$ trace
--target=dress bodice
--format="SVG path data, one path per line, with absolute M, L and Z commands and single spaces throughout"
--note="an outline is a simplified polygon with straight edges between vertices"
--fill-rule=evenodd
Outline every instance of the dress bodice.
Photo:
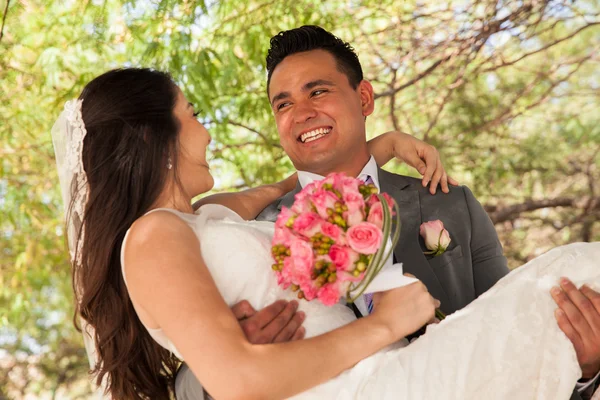
M 202 256 L 209 271 L 227 305 L 232 306 L 242 300 L 247 300 L 255 309 L 259 310 L 280 299 L 291 300 L 297 298 L 294 292 L 282 289 L 277 283 L 277 279 L 271 268 L 273 261 L 271 255 L 271 241 L 274 230 L 274 224 L 266 221 L 245 221 L 233 211 L 220 205 L 210 204 L 203 206 L 193 214 L 187 214 L 171 209 L 155 209 L 150 212 L 165 211 L 170 212 L 178 216 L 188 224 L 198 238 Z M 343 304 L 327 307 L 316 301 L 307 302 L 303 300 L 299 302 L 299 311 L 304 311 L 307 316 L 303 324 L 306 330 L 306 337 L 311 337 L 331 330 L 348 323 L 355 319 L 353 312 Z M 162 346 L 166 348 L 182 359 L 184 359 L 173 344 L 160 329 L 151 329 L 142 321 L 151 336 Z M 122 246 L 121 261 L 125 283 L 124 264 L 124 251 L 128 234 Z

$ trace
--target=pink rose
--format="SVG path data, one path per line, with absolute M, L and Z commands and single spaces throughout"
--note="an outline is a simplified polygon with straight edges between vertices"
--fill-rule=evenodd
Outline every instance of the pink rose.
M 420 229 L 420 234 L 423 238 L 427 249 L 431 250 L 431 254 L 438 255 L 443 253 L 447 248 L 451 241 L 448 231 L 444 227 L 443 223 L 439 220 L 426 222 L 421 224 Z
M 295 213 L 300 214 L 306 212 L 312 211 L 312 204 L 310 201 L 310 197 L 309 192 L 304 189 L 296 194 L 294 202 L 292 206 L 292 209 Z
M 361 254 L 369 255 L 370 254 L 375 254 L 382 244 L 383 236 L 382 231 L 375 225 L 369 222 L 363 222 L 349 228 L 346 234 L 348 243 L 352 249 Z
M 293 263 L 292 259 L 288 256 L 284 261 L 283 267 L 280 271 L 276 271 L 277 278 L 278 284 L 283 286 L 285 290 L 293 282 L 291 274 L 292 273 Z
M 341 185 L 342 183 L 341 191 L 344 193 L 355 193 L 360 194 L 359 189 L 359 185 L 363 183 L 358 179 L 346 176 L 342 180 Z
M 395 200 L 387 193 L 384 192 L 380 194 L 385 198 L 385 199 L 388 205 L 390 212 L 392 216 L 395 215 L 394 208 Z
M 321 183 L 321 187 L 324 185 L 330 185 L 334 188 L 338 189 L 341 185 L 341 181 L 345 175 L 341 173 L 335 173 L 335 172 L 327 175 L 324 179 L 320 181 Z
M 317 295 L 319 299 L 324 305 L 329 306 L 333 306 L 339 302 L 341 292 L 338 284 L 326 284 L 319 290 Z
M 375 194 L 371 194 L 366 200 L 366 204 L 370 207 L 379 202 L 380 202 L 379 198 Z
M 330 247 L 329 252 L 329 256 L 331 260 L 338 269 L 345 271 L 347 271 L 354 268 L 354 263 L 359 259 L 359 255 L 354 251 L 350 248 L 345 246 L 340 246 L 335 244 Z
M 294 269 L 304 274 L 307 270 L 309 276 L 313 266 L 314 256 L 312 247 L 309 243 L 304 240 L 300 239 L 294 239 L 290 245 L 291 257 L 294 262 Z
M 381 202 L 377 202 L 373 204 L 372 204 L 369 210 L 369 212 L 367 218 L 367 222 L 373 223 L 375 225 L 382 230 L 383 226 L 383 209 L 382 204 Z
M 336 225 L 326 221 L 322 223 L 321 227 L 323 235 L 324 235 L 332 239 L 339 244 L 344 244 L 345 241 L 342 229 L 337 225 Z
M 293 226 L 293 230 L 298 233 L 308 238 L 312 237 L 316 233 L 321 231 L 321 225 L 323 220 L 321 218 L 318 214 L 311 212 L 306 212 L 297 216 L 294 222 Z
M 365 203 L 363 197 L 360 193 L 356 192 L 344 192 L 342 196 L 343 198 L 344 203 L 348 208 L 350 210 L 363 209 L 365 205 Z
M 333 192 L 326 190 L 319 190 L 314 193 L 310 198 L 318 213 L 321 217 L 326 219 L 329 216 L 327 212 L 328 209 L 334 210 L 336 202 L 337 204 L 340 200 Z
M 291 246 L 290 245 L 292 240 L 296 238 L 290 229 L 284 226 L 275 228 L 273 237 L 272 242 L 273 245 L 277 245 L 281 244 L 287 247 Z
M 358 224 L 364 221 L 364 207 L 365 205 L 363 197 L 358 193 L 351 192 L 347 192 L 343 194 L 344 203 L 348 209 L 344 214 L 344 216 L 349 226 L 353 226 Z
M 358 224 L 364 221 L 364 218 L 363 211 L 359 209 L 351 211 L 347 211 L 343 213 L 343 216 L 347 223 L 347 226 L 353 226 Z
M 388 205 L 388 208 L 392 217 L 396 215 L 394 207 L 395 205 L 395 201 L 389 194 L 385 193 L 380 193 L 380 195 L 384 197 L 385 201 Z M 366 201 L 367 206 L 370 208 L 374 206 L 375 204 L 382 203 L 378 195 L 372 194 L 374 195 L 370 195 Z
M 291 284 L 301 285 L 304 281 L 309 280 L 313 267 L 313 252 L 311 246 L 303 240 L 297 239 L 292 242 L 290 247 L 291 253 L 290 257 L 285 258 L 281 274 L 281 278 L 278 277 L 278 283 L 284 285 L 285 289 Z
M 300 284 L 300 288 L 303 292 L 305 298 L 310 301 L 317 297 L 319 289 L 320 288 L 316 287 L 314 281 L 310 280 L 306 280 Z
M 294 268 L 294 263 L 292 257 L 288 257 L 284 259 L 283 267 L 280 271 L 276 271 L 277 276 L 278 280 L 278 284 L 283 286 L 284 289 L 287 289 L 291 284 L 295 283 Z
M 285 227 L 287 223 L 290 218 L 296 215 L 292 210 L 284 206 L 279 214 L 275 223 L 275 228 Z
M 301 192 L 303 192 L 307 194 L 307 195 L 311 195 L 315 192 L 319 190 L 321 190 L 322 185 L 322 181 L 312 181 L 303 188 Z
M 282 286 L 283 289 L 287 289 L 290 285 L 291 284 L 290 281 L 286 280 L 286 278 L 284 278 L 283 273 L 282 271 L 275 271 L 277 277 L 277 281 L 278 285 Z

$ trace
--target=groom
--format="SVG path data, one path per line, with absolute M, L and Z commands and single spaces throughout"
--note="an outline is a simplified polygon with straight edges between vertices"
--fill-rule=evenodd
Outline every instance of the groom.
M 441 301 L 441 309 L 448 314 L 464 307 L 492 286 L 509 271 L 494 227 L 486 213 L 467 187 L 453 187 L 449 194 L 432 196 L 419 180 L 389 173 L 378 168 L 366 149 L 365 120 L 374 110 L 374 98 L 372 85 L 364 79 L 358 57 L 350 46 L 320 27 L 306 26 L 281 33 L 272 38 L 267 58 L 268 83 L 267 88 L 269 99 L 275 118 L 282 146 L 298 170 L 299 183 L 296 189 L 267 207 L 258 218 L 274 221 L 283 206 L 291 207 L 295 194 L 306 184 L 331 172 L 341 172 L 364 179 L 395 198 L 401 210 L 402 227 L 400 239 L 394 251 L 395 261 L 403 263 L 405 272 L 413 274 L 427 286 L 432 296 Z M 419 234 L 420 223 L 440 219 L 451 237 L 450 247 L 442 254 L 433 258 L 424 254 L 426 250 Z M 179 399 L 193 398 L 201 394 L 201 387 L 191 372 L 184 368 L 178 376 L 177 393 Z M 254 311 L 246 304 L 246 308 L 265 330 L 273 328 L 272 316 L 262 317 L 263 311 Z M 360 314 L 368 313 L 365 301 L 357 303 Z M 581 398 L 575 391 L 573 399 Z M 578 385 L 578 389 L 585 389 L 585 385 Z M 276 334 L 269 338 L 277 340 Z

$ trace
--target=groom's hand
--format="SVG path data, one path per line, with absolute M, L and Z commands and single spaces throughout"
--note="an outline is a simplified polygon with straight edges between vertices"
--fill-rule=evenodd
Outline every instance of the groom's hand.
M 552 297 L 560 308 L 556 310 L 555 315 L 559 326 L 573 344 L 582 370 L 582 377 L 586 379 L 593 378 L 600 370 L 600 293 L 596 292 L 585 285 L 578 290 L 573 283 L 563 277 L 560 282 L 560 288 L 556 287 L 551 290 Z
M 303 339 L 306 330 L 301 326 L 304 320 L 305 316 L 303 312 L 296 312 L 298 307 L 298 301 L 293 301 L 289 302 L 280 300 L 258 311 L 253 308 L 248 301 L 244 300 L 230 308 L 238 320 L 243 331 L 249 341 L 254 344 L 261 344 L 290 341 L 294 340 Z

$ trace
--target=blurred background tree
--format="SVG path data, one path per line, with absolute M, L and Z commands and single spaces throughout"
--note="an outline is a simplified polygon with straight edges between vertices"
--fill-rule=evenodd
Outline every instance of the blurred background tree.
M 600 240 L 600 100 L 600 5 L 594 0 L 449 1 L 331 0 L 325 2 L 302 0 L 241 1 L 109 0 L 0 0 L 0 312 L 0 398 L 87 398 L 91 393 L 81 335 L 73 329 L 71 282 L 62 222 L 63 214 L 49 132 L 65 101 L 78 95 L 86 82 L 104 71 L 121 66 L 149 66 L 170 71 L 202 113 L 202 119 L 214 138 L 212 149 L 216 191 L 236 189 L 276 180 L 293 170 L 281 148 L 266 96 L 264 59 L 271 35 L 304 24 L 318 24 L 353 44 L 376 91 L 376 114 L 367 120 L 371 136 L 392 129 L 402 130 L 439 147 L 450 174 L 472 188 L 496 225 L 511 267 L 517 266 L 555 246 L 569 242 Z M 404 166 L 391 162 L 385 168 L 402 173 L 415 174 Z

